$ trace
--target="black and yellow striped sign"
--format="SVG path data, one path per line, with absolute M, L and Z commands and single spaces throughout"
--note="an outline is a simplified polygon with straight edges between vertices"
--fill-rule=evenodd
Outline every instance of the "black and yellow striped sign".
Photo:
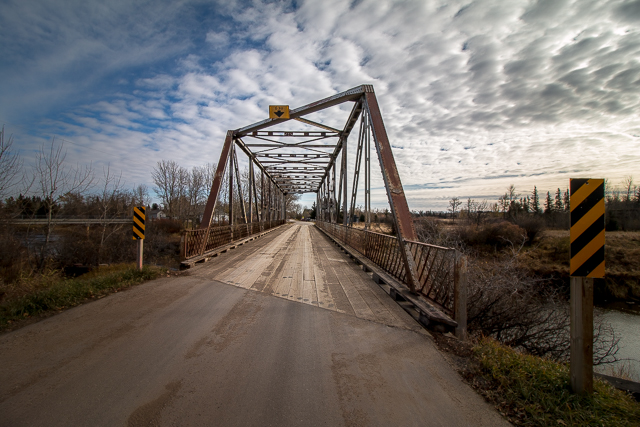
M 134 207 L 133 224 L 133 240 L 141 239 L 145 239 L 145 213 L 146 209 L 143 205 L 142 207 Z
M 571 225 L 570 234 L 571 248 L 570 275 L 576 277 L 603 278 L 605 273 L 605 218 L 604 179 L 570 179 L 570 193 Z

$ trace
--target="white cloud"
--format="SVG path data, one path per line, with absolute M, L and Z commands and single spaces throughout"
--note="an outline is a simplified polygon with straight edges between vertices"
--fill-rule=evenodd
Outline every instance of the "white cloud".
M 181 5 L 139 6 L 137 15 L 117 20 L 132 9 L 126 2 L 108 6 L 94 4 L 54 11 L 49 1 L 33 2 L 26 16 L 18 16 L 24 9 L 14 2 L 2 14 L 1 25 L 17 18 L 9 29 L 0 30 L 0 42 L 6 41 L 9 31 L 15 31 L 17 48 L 0 47 L 17 64 L 15 70 L 1 69 L 15 90 L 1 90 L 0 95 L 21 96 L 17 103 L 23 111 L 46 95 L 45 104 L 56 105 L 56 100 L 91 89 L 98 78 L 142 67 L 145 71 L 117 79 L 136 83 L 134 88 L 96 100 L 86 97 L 84 102 L 45 123 L 79 145 L 107 150 L 112 157 L 98 156 L 99 161 L 117 162 L 135 182 L 148 181 L 155 161 L 170 158 L 189 167 L 216 160 L 226 131 L 263 119 L 270 103 L 287 103 L 297 107 L 363 83 L 374 84 L 411 208 L 445 209 L 448 197 L 495 197 L 512 183 L 523 191 L 565 187 L 570 176 L 602 176 L 617 180 L 636 171 L 640 160 L 638 145 L 640 96 L 640 38 L 637 31 L 638 1 L 571 0 L 442 2 L 365 0 L 357 2 L 335 0 L 331 3 L 304 0 L 296 10 L 284 3 L 219 3 L 213 7 L 226 18 L 201 27 L 188 13 L 189 2 Z M 59 76 L 83 61 L 97 75 L 72 82 Z M 344 111 L 325 111 L 314 116 L 335 126 L 347 116 Z M 45 40 L 52 21 L 67 24 L 50 42 Z M 145 168 L 125 154 L 130 151 L 145 152 Z M 37 45 L 33 59 L 22 58 L 17 49 Z M 0 118 L 15 117 L 7 100 L 2 102 Z M 91 159 L 91 150 L 77 152 L 78 159 Z M 186 24 L 175 24 L 173 16 L 184 17 Z M 383 204 L 386 198 L 377 191 L 376 201 Z

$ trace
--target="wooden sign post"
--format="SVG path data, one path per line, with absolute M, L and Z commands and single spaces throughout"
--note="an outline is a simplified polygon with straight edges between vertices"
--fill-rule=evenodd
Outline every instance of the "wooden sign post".
M 605 271 L 604 257 L 605 231 L 604 179 L 570 179 L 570 200 L 571 220 L 570 239 L 571 245 L 570 276 L 570 317 L 571 325 L 570 374 L 572 391 L 578 394 L 593 392 L 593 278 L 603 278 Z
M 133 240 L 137 240 L 137 267 L 141 272 L 143 265 L 143 244 L 145 236 L 145 213 L 146 209 L 143 205 L 142 207 L 134 207 L 133 224 Z

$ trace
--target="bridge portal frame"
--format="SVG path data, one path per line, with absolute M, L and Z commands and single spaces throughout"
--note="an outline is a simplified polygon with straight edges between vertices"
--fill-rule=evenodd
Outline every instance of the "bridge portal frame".
M 352 226 L 360 172 L 364 168 L 364 185 L 366 228 L 370 227 L 370 203 L 371 171 L 370 146 L 373 141 L 378 157 L 389 205 L 395 225 L 407 282 L 411 291 L 415 293 L 419 285 L 417 278 L 415 261 L 407 241 L 417 240 L 413 222 L 374 90 L 372 85 L 362 85 L 292 110 L 288 119 L 267 119 L 236 130 L 228 130 L 205 208 L 200 228 L 209 231 L 225 173 L 229 172 L 229 222 L 233 226 L 233 179 L 235 174 L 242 218 L 245 223 L 252 223 L 255 216 L 258 222 L 286 219 L 286 194 L 316 192 L 316 218 L 332 223 L 337 223 L 341 210 L 344 225 Z M 348 102 L 354 103 L 342 130 L 309 120 L 303 116 Z M 347 209 L 347 139 L 360 118 L 360 125 L 349 211 Z M 248 156 L 250 175 L 248 184 L 249 216 L 245 208 L 236 152 L 237 147 Z M 289 120 L 295 120 L 321 129 L 321 131 L 263 131 Z M 259 169 L 261 178 L 261 199 L 258 205 L 255 177 L 253 173 L 254 166 Z M 302 142 L 289 144 L 271 139 L 273 137 L 285 138 L 290 137 L 304 138 Z M 242 138 L 255 137 L 259 143 L 245 143 Z M 323 143 L 331 137 L 337 140 L 334 145 Z M 336 176 L 338 157 L 341 163 L 337 183 Z M 204 238 L 201 254 L 207 243 Z M 280 149 L 291 149 L 295 151 L 285 152 Z M 265 179 L 267 188 L 265 198 Z

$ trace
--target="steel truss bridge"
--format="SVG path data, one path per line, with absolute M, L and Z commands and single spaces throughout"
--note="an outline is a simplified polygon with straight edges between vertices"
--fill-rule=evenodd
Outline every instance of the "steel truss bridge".
M 287 118 L 267 119 L 227 133 L 199 229 L 186 232 L 182 243 L 183 265 L 187 266 L 208 259 L 236 242 L 244 241 L 271 228 L 284 224 L 286 220 L 286 195 L 291 194 L 316 193 L 316 226 L 354 255 L 368 270 L 375 270 L 377 279 L 395 283 L 393 297 L 410 301 L 416 306 L 425 320 L 457 327 L 460 336 L 466 333 L 466 296 L 465 285 L 466 260 L 454 250 L 418 242 L 415 229 L 373 86 L 363 85 L 292 110 Z M 371 151 L 377 154 L 388 202 L 397 234 L 391 237 L 370 231 L 371 215 Z M 335 128 L 308 118 L 311 114 L 338 107 L 344 103 L 352 106 L 341 128 Z M 217 226 L 212 221 L 226 175 L 228 186 L 229 225 Z M 365 230 L 352 227 L 358 193 L 364 196 Z M 238 160 L 238 150 L 247 157 L 249 168 L 247 182 L 242 183 Z M 356 133 L 356 154 L 351 171 L 347 156 L 347 146 L 350 135 Z M 303 130 L 283 130 L 282 125 L 303 126 Z M 350 191 L 347 184 L 350 176 L 352 185 Z M 363 188 L 359 189 L 362 174 Z

